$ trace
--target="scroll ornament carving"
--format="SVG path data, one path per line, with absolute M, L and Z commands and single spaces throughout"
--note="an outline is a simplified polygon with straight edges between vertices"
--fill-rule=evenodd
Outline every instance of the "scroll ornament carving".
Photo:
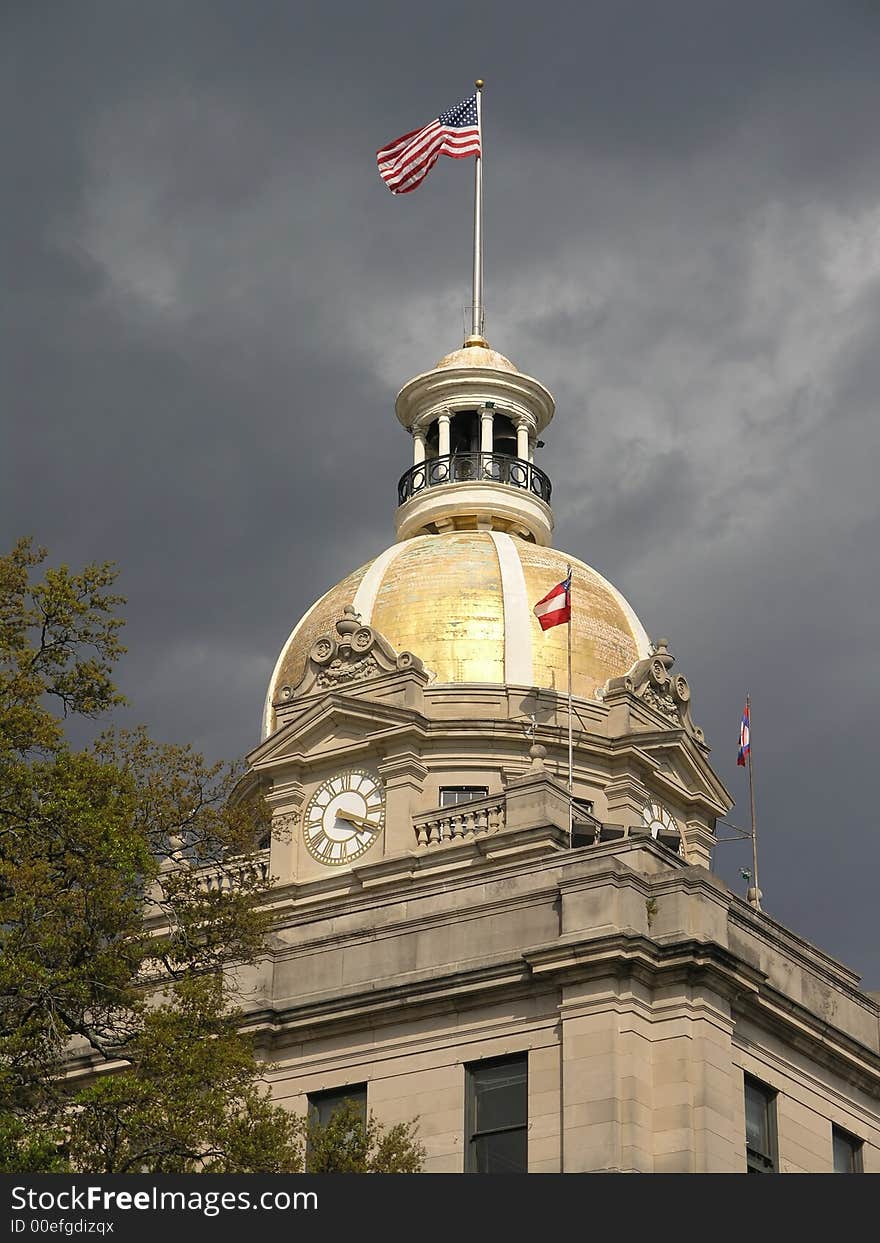
M 309 654 L 303 678 L 296 687 L 285 686 L 280 689 L 276 703 L 281 705 L 316 691 L 339 689 L 395 672 L 406 670 L 424 671 L 423 662 L 410 652 L 397 653 L 390 643 L 375 629 L 362 623 L 353 606 L 348 604 L 335 624 L 335 634 L 322 635 L 314 643 Z
M 339 657 L 334 658 L 329 665 L 318 673 L 315 682 L 316 687 L 321 689 L 332 688 L 345 683 L 355 682 L 366 678 L 379 671 L 379 667 L 375 659 L 368 655 L 359 660 L 349 661 Z
M 651 651 L 648 657 L 635 663 L 625 676 L 608 679 L 600 693 L 600 697 L 605 698 L 614 691 L 623 690 L 631 692 L 664 717 L 676 728 L 683 728 L 702 745 L 705 741 L 703 730 L 693 723 L 691 712 L 691 689 L 685 677 L 671 672 L 675 657 L 668 651 L 668 641 L 662 639 L 651 645 Z

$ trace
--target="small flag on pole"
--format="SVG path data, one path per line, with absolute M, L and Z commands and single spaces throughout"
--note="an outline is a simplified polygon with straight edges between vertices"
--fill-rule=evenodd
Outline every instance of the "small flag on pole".
M 477 97 L 475 93 L 423 127 L 405 134 L 377 152 L 378 172 L 393 195 L 411 192 L 422 182 L 442 154 L 458 159 L 481 154 L 480 130 L 477 107 Z
M 543 631 L 554 626 L 569 622 L 571 618 L 571 571 L 567 578 L 558 584 L 544 597 L 535 605 L 533 610 Z
M 750 708 L 747 702 L 744 710 L 741 722 L 739 748 L 737 759 L 737 765 L 745 767 L 750 754 Z

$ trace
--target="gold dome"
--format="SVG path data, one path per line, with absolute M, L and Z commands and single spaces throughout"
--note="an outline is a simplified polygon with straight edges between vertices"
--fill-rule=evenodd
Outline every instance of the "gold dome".
M 492 369 L 519 374 L 519 369 L 508 359 L 503 355 L 487 346 L 469 345 L 456 350 L 444 356 L 435 366 L 435 370 L 458 367 L 475 367 Z
M 567 691 L 567 628 L 559 625 L 543 633 L 532 611 L 534 604 L 565 578 L 567 564 L 573 567 L 572 687 L 575 695 L 591 699 L 608 678 L 622 675 L 638 660 L 648 655 L 649 639 L 631 607 L 610 583 L 584 563 L 552 548 L 541 547 L 503 532 L 466 531 L 420 536 L 398 543 L 330 589 L 300 620 L 282 650 L 269 687 L 264 720 L 264 738 L 276 728 L 272 704 L 280 688 L 300 682 L 310 648 L 319 635 L 329 632 L 347 604 L 353 604 L 365 623 L 374 626 L 398 651 L 408 650 L 421 658 L 437 683 L 481 683 L 523 685 Z

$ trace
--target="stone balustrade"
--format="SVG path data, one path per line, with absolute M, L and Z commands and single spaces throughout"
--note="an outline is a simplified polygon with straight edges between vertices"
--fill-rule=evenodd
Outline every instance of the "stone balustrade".
M 449 807 L 436 809 L 413 817 L 413 824 L 417 844 L 422 847 L 459 840 L 500 831 L 505 827 L 505 795 L 494 795 Z
M 231 860 L 215 867 L 203 869 L 199 878 L 199 888 L 206 892 L 230 892 L 237 888 L 242 877 L 255 878 L 259 882 L 265 884 L 269 879 L 270 851 L 265 849 L 248 858 L 239 860 Z

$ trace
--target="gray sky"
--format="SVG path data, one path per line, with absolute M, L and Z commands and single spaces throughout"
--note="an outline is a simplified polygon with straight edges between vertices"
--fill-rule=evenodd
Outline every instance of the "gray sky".
M 375 148 L 458 102 L 484 76 L 487 328 L 491 343 L 552 389 L 559 409 L 540 462 L 553 481 L 558 546 L 590 562 L 625 592 L 652 636 L 669 638 L 722 777 L 737 797 L 736 823 L 748 823 L 747 783 L 734 761 L 744 693 L 751 692 L 763 887 L 767 911 L 880 985 L 875 889 L 880 860 L 876 786 L 880 513 L 877 394 L 880 384 L 880 4 L 867 0 L 698 0 L 451 4 L 224 2 L 37 4 L 7 0 L 0 18 L 0 115 L 7 155 L 2 202 L 2 540 L 31 532 L 60 561 L 117 560 L 129 606 L 122 680 L 133 710 L 159 737 L 196 742 L 210 757 L 240 755 L 256 743 L 265 684 L 287 632 L 319 593 L 392 542 L 396 483 L 411 449 L 392 412 L 396 389 L 460 342 L 468 294 L 472 165 L 442 159 L 416 193 L 393 199 L 376 175 Z M 748 847 L 719 846 L 717 868 L 740 892 Z

